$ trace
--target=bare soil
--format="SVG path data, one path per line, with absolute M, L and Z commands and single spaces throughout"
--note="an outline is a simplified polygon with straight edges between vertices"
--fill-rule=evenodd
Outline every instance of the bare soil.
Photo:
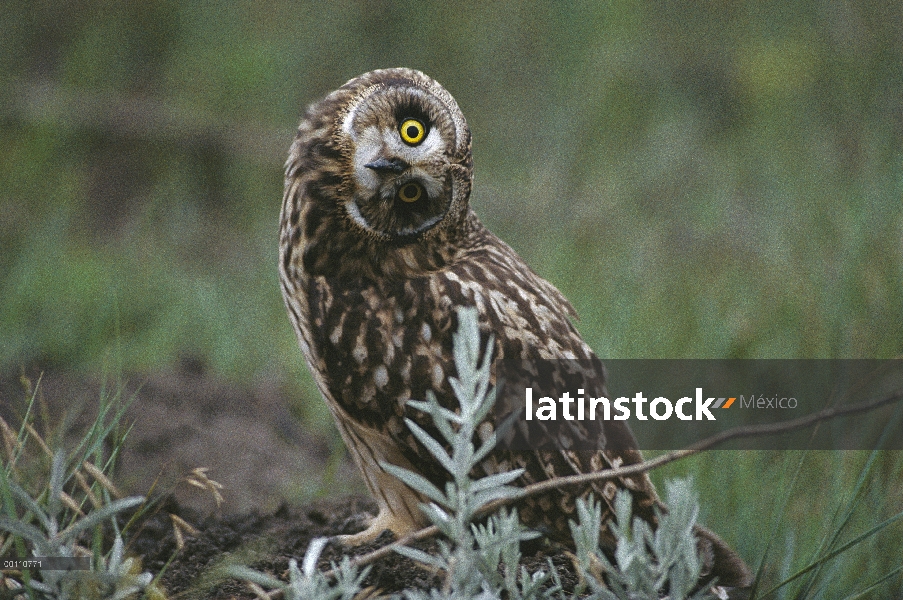
M 301 561 L 312 538 L 354 533 L 363 530 L 376 505 L 361 493 L 348 495 L 347 490 L 362 490 L 355 470 L 347 457 L 339 461 L 330 497 L 306 503 L 286 501 L 300 489 L 313 489 L 322 482 L 334 443 L 333 432 L 309 432 L 289 409 L 291 403 L 276 386 L 263 384 L 254 389 L 242 389 L 214 380 L 199 370 L 184 368 L 177 372 L 131 379 L 124 394 L 135 397 L 124 419 L 132 425 L 114 480 L 127 492 L 156 498 L 150 510 L 130 526 L 128 553 L 142 558 L 144 570 L 163 574 L 161 582 L 171 598 L 240 599 L 256 597 L 246 583 L 224 577 L 218 568 L 228 563 L 243 564 L 286 580 L 289 559 Z M 52 374 L 41 377 L 38 431 L 58 431 L 65 421 L 70 443 L 95 414 L 101 383 L 73 374 Z M 382 593 L 441 585 L 439 577 L 395 553 L 373 565 L 365 584 Z M 0 417 L 18 424 L 25 401 L 19 376 L 0 377 Z M 548 557 L 558 566 L 566 582 L 574 583 L 568 558 L 538 543 L 524 549 L 524 564 L 533 571 L 545 566 Z M 325 569 L 345 555 L 357 556 L 393 541 L 392 535 L 386 531 L 376 542 L 350 550 L 332 541 L 320 557 L 320 568 Z M 183 476 L 198 467 L 206 467 L 210 478 L 222 484 L 223 503 L 217 508 L 211 493 L 186 484 Z M 184 535 L 184 546 L 178 551 L 171 515 L 177 515 L 197 529 L 197 535 Z M 435 548 L 435 541 L 424 542 L 420 548 Z

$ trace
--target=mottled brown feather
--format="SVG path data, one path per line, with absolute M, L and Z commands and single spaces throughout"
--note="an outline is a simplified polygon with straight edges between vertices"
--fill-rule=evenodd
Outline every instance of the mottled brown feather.
M 604 367 L 573 326 L 574 308 L 555 287 L 539 276 L 507 245 L 485 228 L 468 205 L 472 179 L 471 134 L 453 97 L 433 79 L 407 68 L 371 72 L 352 80 L 307 110 L 287 160 L 280 237 L 280 278 L 284 298 L 301 347 L 320 390 L 381 511 L 372 527 L 350 541 L 361 542 L 390 527 L 399 536 L 425 524 L 417 505 L 423 499 L 383 471 L 378 463 L 382 460 L 415 470 L 438 484 L 448 475 L 403 423 L 406 416 L 434 432 L 428 418 L 406 404 L 411 399 L 424 399 L 430 390 L 445 407 L 457 406 L 447 378 L 456 374 L 452 352 L 452 333 L 457 330 L 457 307 L 476 306 L 483 340 L 495 338 L 494 365 L 503 360 L 570 360 L 579 367 L 567 384 L 598 394 L 606 392 Z M 477 475 L 524 467 L 518 486 L 562 476 L 636 463 L 643 460 L 631 432 L 623 421 L 532 423 L 521 420 L 513 432 L 514 443 L 499 446 L 478 469 Z M 653 523 L 657 494 L 646 474 L 549 493 L 523 501 L 519 507 L 523 522 L 565 542 L 569 539 L 568 519 L 574 516 L 574 498 L 592 493 L 603 501 L 606 523 L 612 518 L 614 493 L 621 488 L 633 492 L 635 513 Z M 709 567 L 725 584 L 744 585 L 749 577 L 744 563 L 715 536 L 700 528 L 701 546 L 713 559 Z M 433 135 L 411 150 L 392 137 L 404 112 L 418 115 Z M 420 184 L 429 202 L 410 208 L 390 196 L 407 178 Z M 375 155 L 404 159 L 409 168 L 400 175 L 376 173 L 361 165 Z M 607 525 L 602 533 L 612 543 Z M 498 426 L 492 413 L 488 425 Z

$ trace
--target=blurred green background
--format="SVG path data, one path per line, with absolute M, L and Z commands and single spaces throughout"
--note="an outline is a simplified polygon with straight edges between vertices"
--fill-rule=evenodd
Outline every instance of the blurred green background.
M 326 428 L 326 411 L 315 397 L 278 291 L 276 263 L 282 165 L 304 107 L 360 73 L 379 67 L 410 66 L 435 77 L 456 97 L 472 128 L 476 177 L 472 203 L 484 222 L 572 300 L 582 318 L 577 327 L 602 357 L 894 357 L 903 353 L 903 8 L 899 0 L 783 2 L 600 2 L 576 3 L 202 2 L 147 0 L 139 3 L 3 1 L 0 24 L 0 372 L 31 368 L 144 373 L 169 368 L 187 359 L 236 384 L 272 379 L 302 402 L 305 417 Z M 745 454 L 731 469 L 715 468 L 717 457 L 686 468 L 703 478 L 702 497 L 725 496 L 712 510 L 754 524 L 762 519 L 762 499 L 743 502 L 781 458 Z M 739 529 L 725 534 L 750 557 L 762 555 L 762 531 Z M 814 470 L 813 481 L 855 468 L 847 455 L 831 455 Z M 901 479 L 897 455 L 885 465 L 884 484 Z M 901 510 L 898 496 L 874 511 Z M 802 493 L 799 510 L 818 511 Z M 737 485 L 737 469 L 750 474 Z

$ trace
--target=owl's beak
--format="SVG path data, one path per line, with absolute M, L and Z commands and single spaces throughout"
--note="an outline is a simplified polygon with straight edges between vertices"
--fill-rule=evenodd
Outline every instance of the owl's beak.
M 407 162 L 397 157 L 389 159 L 381 157 L 376 160 L 364 165 L 367 168 L 379 172 L 390 172 L 395 174 L 399 174 L 411 167 Z

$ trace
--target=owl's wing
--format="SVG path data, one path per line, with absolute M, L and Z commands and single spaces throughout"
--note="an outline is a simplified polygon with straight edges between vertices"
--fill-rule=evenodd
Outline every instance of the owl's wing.
M 446 377 L 456 375 L 452 357 L 452 335 L 458 326 L 454 306 L 474 306 L 478 310 L 483 345 L 490 336 L 494 339 L 493 377 L 501 392 L 495 412 L 488 419 L 497 428 L 506 415 L 524 407 L 526 386 L 533 388 L 535 398 L 550 397 L 557 400 L 565 390 L 575 397 L 580 393 L 587 399 L 606 395 L 604 367 L 570 322 L 575 310 L 555 287 L 534 273 L 509 246 L 484 229 L 479 240 L 463 259 L 420 280 L 407 282 L 405 291 L 422 306 L 410 313 L 419 319 L 405 319 L 406 324 L 418 323 L 432 332 L 431 345 L 414 345 L 412 370 L 414 381 L 432 380 L 427 387 L 412 385 L 413 398 L 420 399 L 428 388 L 444 406 L 451 408 L 458 406 Z M 516 419 L 514 429 L 501 439 L 480 469 L 486 474 L 517 468 L 526 469 L 517 484 L 523 486 L 556 477 L 585 473 L 641 462 L 642 458 L 633 435 L 625 421 L 565 420 L 559 407 L 556 421 L 525 420 L 523 415 Z M 654 487 L 645 473 L 558 491 L 525 501 L 521 508 L 523 519 L 555 536 L 569 538 L 568 518 L 575 518 L 575 499 L 592 493 L 604 504 L 606 520 L 614 515 L 613 499 L 618 489 L 629 489 L 633 494 L 635 515 L 654 520 L 653 506 L 658 499 Z M 448 477 L 437 463 L 405 429 L 392 433 L 424 475 L 438 485 Z M 425 415 L 405 406 L 404 414 L 432 433 L 438 434 Z M 385 400 L 382 405 L 383 416 L 399 412 L 398 400 Z
M 608 397 L 605 368 L 573 326 L 575 311 L 558 290 L 527 267 L 511 248 L 496 238 L 468 262 L 469 278 L 483 283 L 482 290 L 472 298 L 479 311 L 484 337 L 494 336 L 496 347 L 495 368 L 496 384 L 501 387 L 495 417 L 496 426 L 504 416 L 520 409 L 525 401 L 525 387 L 532 387 L 535 411 L 537 399 L 545 396 L 557 401 L 565 391 L 575 400 L 568 404 L 571 420 L 565 418 L 563 406 L 559 401 L 555 420 L 517 418 L 514 429 L 487 459 L 486 473 L 517 468 L 526 469 L 518 484 L 523 486 L 557 477 L 600 471 L 643 462 L 642 455 L 632 431 L 624 420 L 578 419 L 577 398 Z M 593 494 L 603 507 L 602 543 L 613 550 L 615 541 L 607 524 L 615 517 L 614 498 L 619 489 L 629 490 L 633 501 L 632 514 L 656 525 L 655 506 L 666 512 L 647 473 L 563 489 L 526 500 L 519 505 L 522 519 L 559 539 L 570 541 L 569 520 L 576 518 L 575 499 Z M 743 560 L 715 534 L 697 524 L 694 531 L 702 561 L 702 577 L 706 580 L 716 577 L 725 585 L 744 587 L 753 579 Z M 503 281 L 505 293 L 496 288 Z

